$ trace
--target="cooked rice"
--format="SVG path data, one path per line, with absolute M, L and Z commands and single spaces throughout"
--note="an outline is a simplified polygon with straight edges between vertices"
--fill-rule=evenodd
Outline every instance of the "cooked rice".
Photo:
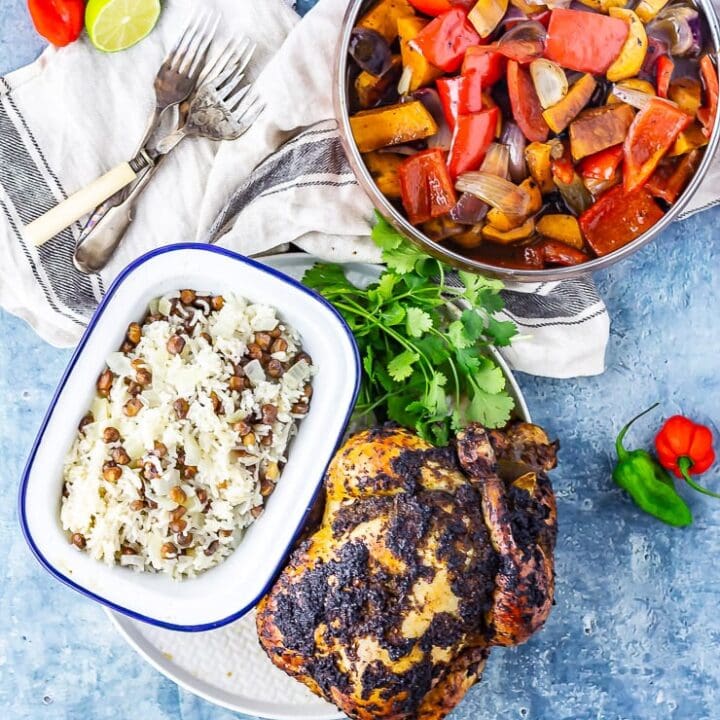
M 310 395 L 311 361 L 302 351 L 297 333 L 277 318 L 275 309 L 230 295 L 219 298 L 192 293 L 192 302 L 181 302 L 179 292 L 153 300 L 138 343 L 132 342 L 132 325 L 122 351 L 111 354 L 106 363 L 114 378 L 107 398 L 98 394 L 72 445 L 65 463 L 61 521 L 72 542 L 96 559 L 142 571 L 165 572 L 177 579 L 192 577 L 220 563 L 238 546 L 244 531 L 258 515 L 287 459 L 288 443 L 297 431 L 297 421 L 306 413 Z M 186 341 L 180 354 L 171 354 L 167 344 L 176 334 Z M 125 407 L 135 397 L 143 404 L 135 416 L 129 416 Z M 142 388 L 138 382 L 140 368 L 153 374 Z M 106 429 L 115 428 L 120 436 L 116 441 L 107 443 Z M 239 390 L 228 387 L 233 376 L 244 379 L 232 381 L 249 387 Z M 187 400 L 185 418 L 175 401 Z M 257 344 L 266 346 L 260 358 Z M 268 334 L 274 344 L 267 348 Z

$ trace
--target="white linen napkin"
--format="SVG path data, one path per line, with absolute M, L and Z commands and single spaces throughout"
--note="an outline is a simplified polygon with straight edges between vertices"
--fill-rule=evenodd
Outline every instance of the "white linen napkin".
M 378 261 L 380 255 L 368 237 L 373 206 L 359 188 L 342 152 L 331 100 L 335 44 L 348 0 L 321 0 L 302 22 L 282 0 L 207 0 L 223 12 L 220 41 L 243 32 L 259 45 L 250 73 L 268 106 L 259 122 L 237 142 L 216 144 L 203 140 L 187 141 L 163 164 L 138 205 L 135 220 L 113 260 L 99 276 L 87 277 L 73 269 L 71 257 L 79 226 L 67 230 L 41 248 L 28 247 L 19 229 L 68 195 L 132 154 L 153 102 L 152 78 L 196 3 L 192 0 L 167 0 L 159 26 L 147 40 L 127 52 L 109 56 L 96 52 L 85 39 L 63 49 L 48 49 L 36 63 L 0 79 L 0 305 L 30 323 L 47 341 L 60 346 L 74 345 L 106 287 L 126 264 L 152 247 L 186 240 L 213 241 L 250 256 L 292 243 L 323 258 L 336 261 Z M 605 306 L 589 278 L 563 282 L 512 286 L 505 292 L 507 316 L 518 324 L 522 338 L 504 353 L 514 368 L 537 375 L 567 377 L 602 373 L 610 323 Z M 718 199 L 709 189 L 720 174 L 716 168 L 692 206 L 697 209 Z

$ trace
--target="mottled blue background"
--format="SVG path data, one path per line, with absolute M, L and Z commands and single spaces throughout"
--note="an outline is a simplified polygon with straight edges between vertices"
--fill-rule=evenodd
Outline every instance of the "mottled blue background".
M 666 415 L 682 410 L 711 423 L 717 435 L 720 348 L 719 229 L 720 207 L 672 227 L 658 242 L 597 278 L 613 319 L 607 371 L 602 377 L 562 382 L 523 376 L 519 378 L 535 418 L 562 440 L 561 466 L 554 476 L 559 499 L 561 533 L 557 557 L 558 584 L 557 605 L 545 629 L 522 648 L 494 651 L 484 678 L 453 715 L 454 720 L 583 720 L 592 718 L 604 720 L 720 719 L 718 704 L 720 681 L 720 573 L 720 502 L 694 495 L 689 498 L 697 520 L 690 530 L 672 530 L 639 513 L 611 483 L 612 441 L 624 420 L 658 399 Z M 227 720 L 238 716 L 210 705 L 181 690 L 143 662 L 115 635 L 102 609 L 55 582 L 36 563 L 22 540 L 15 511 L 17 486 L 25 458 L 69 353 L 44 345 L 23 322 L 0 312 L 0 715 L 4 719 L 91 720 L 137 718 L 144 720 Z M 31 61 L 43 46 L 27 22 L 23 0 L 0 0 L 0 74 Z M 659 413 L 632 432 L 631 444 L 647 444 Z M 719 489 L 717 470 L 706 481 Z

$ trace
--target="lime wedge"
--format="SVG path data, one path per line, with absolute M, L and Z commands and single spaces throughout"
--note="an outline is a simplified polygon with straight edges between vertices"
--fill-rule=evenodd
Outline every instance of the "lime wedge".
M 94 46 L 103 52 L 117 52 L 131 47 L 146 37 L 157 23 L 161 10 L 160 0 L 89 0 L 86 8 L 85 21 L 87 32 Z

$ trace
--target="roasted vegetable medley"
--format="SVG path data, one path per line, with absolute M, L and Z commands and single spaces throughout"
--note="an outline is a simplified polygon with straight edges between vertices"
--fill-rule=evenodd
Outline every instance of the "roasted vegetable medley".
M 609 254 L 641 235 L 659 220 L 682 193 L 699 166 L 714 125 L 718 100 L 718 78 L 704 18 L 694 5 L 663 0 L 642 0 L 627 7 L 624 0 L 588 0 L 541 3 L 530 0 L 379 0 L 368 7 L 352 31 L 350 43 L 350 124 L 356 143 L 379 190 L 428 236 L 474 259 L 502 267 L 528 269 L 575 265 Z

